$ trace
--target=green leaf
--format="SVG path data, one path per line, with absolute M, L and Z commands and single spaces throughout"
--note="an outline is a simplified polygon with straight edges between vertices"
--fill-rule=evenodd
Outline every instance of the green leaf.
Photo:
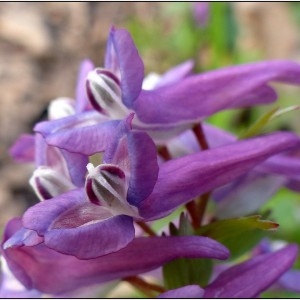
M 295 105 L 280 109 L 277 107 L 273 108 L 269 111 L 264 114 L 253 124 L 242 134 L 240 135 L 239 139 L 242 139 L 251 137 L 261 133 L 264 127 L 269 124 L 269 122 L 287 113 L 295 111 L 300 109 L 300 105 Z
M 275 107 L 277 108 L 274 108 L 264 114 L 253 124 L 242 134 L 239 137 L 239 139 L 249 138 L 258 134 L 261 133 L 262 129 L 267 125 L 274 115 L 278 112 L 279 108 Z
M 203 226 L 196 230 L 196 234 L 209 237 L 219 242 L 224 245 L 230 250 L 231 254 L 230 258 L 232 259 L 236 258 L 240 256 L 249 250 L 258 243 L 260 239 L 264 237 L 268 231 L 277 229 L 279 225 L 274 222 L 265 220 L 261 220 L 261 217 L 257 215 L 254 216 L 222 220 Z
M 197 284 L 203 287 L 207 285 L 211 276 L 213 263 L 211 259 L 191 259 L 181 258 L 172 261 L 163 266 L 163 270 L 164 284 L 166 289 L 173 289 L 192 284 Z

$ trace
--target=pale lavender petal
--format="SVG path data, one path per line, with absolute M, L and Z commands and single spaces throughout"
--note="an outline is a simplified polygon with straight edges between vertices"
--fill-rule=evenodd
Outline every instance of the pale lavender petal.
M 78 113 L 82 112 L 91 108 L 86 92 L 86 80 L 88 73 L 94 69 L 94 64 L 88 59 L 86 59 L 81 62 L 77 81 L 76 92 L 75 101 L 76 99 L 76 112 Z
M 291 179 L 298 180 L 300 180 L 300 157 L 296 157 L 284 155 L 277 155 L 265 161 L 263 165 L 259 169 L 268 172 L 286 176 Z
M 278 283 L 279 283 L 282 288 L 293 291 L 299 293 L 300 293 L 300 271 L 298 270 L 291 270 L 287 272 L 280 278 Z
M 35 144 L 35 140 L 34 135 L 28 134 L 22 134 L 11 147 L 9 150 L 10 155 L 15 161 L 23 163 L 30 163 L 34 162 L 35 158 L 35 148 L 34 150 Z
M 204 291 L 200 286 L 196 285 L 189 285 L 183 287 L 167 291 L 167 292 L 160 294 L 158 298 L 199 298 L 203 298 L 204 292 Z
M 135 102 L 134 107 L 139 119 L 145 123 L 179 123 L 185 121 L 199 120 L 221 110 L 233 108 L 238 108 L 274 102 L 277 98 L 275 91 L 267 85 L 271 82 L 279 82 L 300 85 L 300 65 L 296 63 L 288 61 L 268 61 L 229 67 L 204 73 L 199 75 L 191 76 L 173 85 L 160 88 L 153 91 L 143 91 Z
M 117 252 L 109 254 L 105 256 L 88 260 L 79 260 L 75 257 L 61 254 L 48 248 L 43 244 L 32 247 L 27 247 L 9 248 L 3 251 L 5 257 L 11 270 L 18 279 L 28 288 L 35 288 L 44 292 L 53 294 L 66 292 L 75 288 L 91 285 L 140 274 L 153 270 L 170 261 L 179 257 L 196 258 L 204 257 L 209 258 L 226 259 L 229 254 L 227 249 L 218 243 L 208 238 L 202 237 L 187 236 L 183 237 L 167 237 L 137 238 L 125 248 Z M 9 223 L 7 230 L 11 231 Z M 11 237 L 6 232 L 5 237 Z
M 144 76 L 144 66 L 133 40 L 128 31 L 121 29 L 115 30 L 117 29 L 112 28 L 109 36 L 107 48 L 107 53 L 105 59 L 105 67 L 112 70 L 116 72 L 118 68 L 120 73 L 122 94 L 122 101 L 128 108 L 132 108 L 133 103 L 140 93 Z
M 186 131 L 174 138 L 169 141 L 167 145 L 169 151 L 173 158 L 183 156 L 189 154 L 195 153 L 201 150 L 201 149 L 195 135 L 192 130 L 186 130 Z M 202 126 L 204 133 L 206 139 L 209 146 L 209 148 L 213 148 L 228 144 L 237 140 L 235 136 L 230 133 L 209 124 L 203 123 Z
M 74 116 L 49 122 L 41 122 L 35 127 L 35 131 L 41 133 L 46 139 L 47 143 L 62 149 L 86 155 L 90 155 L 104 151 L 114 135 L 114 130 L 120 122 L 117 120 L 107 121 L 107 118 L 96 112 L 85 112 L 87 113 L 78 114 Z
M 260 293 L 264 291 L 280 278 L 285 272 L 291 268 L 297 256 L 298 249 L 296 245 L 290 245 L 276 252 L 270 254 L 260 255 L 238 265 L 234 266 L 223 272 L 210 284 L 205 289 L 204 298 L 254 298 L 258 297 Z
M 216 210 L 216 216 L 220 219 L 234 218 L 248 215 L 255 212 L 275 194 L 287 181 L 286 177 L 270 174 L 265 174 L 253 171 L 248 174 L 240 178 L 235 182 L 219 189 L 212 196 L 217 199 Z
M 162 75 L 155 87 L 156 88 L 164 86 L 171 84 L 174 84 L 191 74 L 192 70 L 194 66 L 194 61 L 192 60 L 188 60 L 174 67 Z
M 220 147 L 204 151 L 169 161 L 160 166 L 160 170 L 157 182 L 152 193 L 139 207 L 139 211 L 142 216 L 148 219 L 153 219 L 165 216 L 179 206 L 206 192 L 212 191 L 216 188 L 228 183 L 249 171 L 257 165 L 271 156 L 291 149 L 299 145 L 299 138 L 291 133 L 279 132 L 255 138 L 236 142 Z

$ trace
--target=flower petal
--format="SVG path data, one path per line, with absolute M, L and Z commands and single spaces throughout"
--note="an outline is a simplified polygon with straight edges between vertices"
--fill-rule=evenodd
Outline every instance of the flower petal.
M 190 285 L 168 291 L 167 292 L 160 294 L 158 298 L 203 298 L 204 292 L 204 291 L 200 286 L 196 285 Z
M 61 254 L 48 248 L 43 244 L 32 247 L 27 247 L 9 248 L 3 251 L 5 257 L 11 270 L 18 279 L 28 288 L 35 288 L 43 292 L 52 294 L 66 292 L 73 289 L 109 281 L 116 279 L 121 279 L 128 276 L 133 276 L 153 270 L 170 261 L 179 257 L 196 258 L 202 257 L 222 259 L 226 259 L 229 254 L 225 247 L 208 238 L 200 237 L 186 237 L 167 237 L 137 238 L 125 248 L 117 252 L 109 254 L 105 256 L 88 260 L 79 260 L 75 257 Z M 6 233 L 7 238 L 11 236 Z M 10 223 L 7 230 L 9 230 Z
M 77 81 L 76 92 L 75 101 L 76 99 L 76 112 L 79 113 L 88 110 L 92 107 L 91 106 L 87 97 L 86 88 L 86 80 L 88 73 L 94 69 L 94 64 L 88 59 L 86 59 L 81 62 Z
M 134 237 L 134 230 L 132 218 L 124 215 L 114 216 L 105 208 L 94 205 L 86 200 L 82 189 L 77 189 L 61 195 L 48 201 L 42 202 L 28 209 L 23 216 L 23 223 L 24 227 L 34 230 L 40 235 L 44 236 L 45 244 L 49 247 L 59 252 L 75 256 L 81 259 L 88 259 L 96 257 L 119 250 L 127 245 Z M 78 244 L 78 240 L 83 241 Z
M 133 103 L 140 93 L 144 76 L 144 66 L 137 49 L 128 31 L 123 29 L 117 29 L 112 28 L 110 32 L 109 38 L 107 43 L 107 47 L 105 61 L 105 67 L 114 71 L 118 74 L 120 72 L 121 81 L 122 99 L 123 103 L 129 108 L 132 108 Z
M 91 155 L 104 150 L 114 134 L 114 130 L 120 122 L 117 120 L 107 121 L 107 117 L 103 116 L 96 112 L 92 111 L 61 119 L 49 122 L 41 122 L 36 125 L 35 130 L 40 133 L 45 137 L 48 144 L 70 151 L 86 155 Z
M 9 150 L 10 155 L 15 161 L 23 163 L 30 163 L 34 162 L 35 158 L 35 140 L 34 135 L 26 134 L 22 134 L 11 147 Z
M 171 86 L 162 87 L 153 91 L 143 91 L 135 102 L 134 107 L 138 117 L 143 123 L 179 123 L 199 120 L 221 110 L 233 108 L 237 108 L 269 103 L 273 102 L 278 98 L 273 89 L 266 84 L 273 81 L 300 85 L 300 65 L 296 63 L 288 61 L 268 61 L 223 68 L 198 75 L 191 76 Z
M 204 298 L 255 298 L 259 296 L 259 294 L 265 290 L 281 277 L 293 264 L 297 256 L 297 245 L 290 245 L 276 252 L 270 254 L 260 255 L 238 265 L 232 267 L 224 271 L 210 284 L 206 287 L 205 291 Z
M 248 174 L 240 178 L 228 186 L 222 187 L 213 194 L 213 198 L 217 198 L 217 207 L 216 214 L 219 219 L 226 219 L 244 216 L 255 212 L 277 192 L 287 181 L 286 177 L 270 174 L 265 174 L 253 171 Z
M 151 195 L 143 202 L 139 208 L 140 215 L 148 219 L 153 219 L 165 216 L 179 206 L 191 200 L 195 197 L 228 183 L 244 174 L 271 156 L 280 152 L 289 150 L 299 145 L 300 141 L 298 137 L 290 133 L 280 132 L 255 138 L 236 142 L 227 145 L 186 156 L 166 162 L 161 166 L 157 182 Z
M 181 80 L 187 76 L 191 73 L 194 66 L 194 61 L 192 60 L 188 60 L 172 68 L 162 75 L 155 87 L 156 88 L 164 86 L 171 84 L 174 84 Z
M 115 142 L 109 147 L 105 153 L 104 158 L 104 163 L 111 163 L 119 166 L 124 171 L 129 173 L 129 185 L 127 195 L 127 201 L 131 204 L 136 206 L 148 196 L 150 195 L 156 182 L 158 174 L 158 168 L 156 146 L 150 137 L 145 132 L 134 131 L 130 129 L 130 124 L 133 116 L 131 115 L 120 124 Z

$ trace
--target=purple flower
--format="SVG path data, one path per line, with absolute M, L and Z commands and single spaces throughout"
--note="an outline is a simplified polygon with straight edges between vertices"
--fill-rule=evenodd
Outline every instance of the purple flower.
M 226 259 L 229 254 L 227 249 L 218 243 L 208 238 L 202 237 L 154 237 L 150 238 L 137 238 L 131 242 L 128 246 L 117 252 L 109 254 L 105 256 L 87 260 L 81 260 L 69 255 L 64 255 L 52 250 L 42 242 L 34 246 L 25 244 L 21 244 L 6 248 L 2 252 L 11 270 L 27 289 L 36 289 L 43 292 L 52 294 L 63 293 L 82 287 L 136 275 L 153 270 L 170 261 L 176 258 L 182 257 L 193 258 L 201 257 L 221 259 Z M 8 243 L 10 238 L 14 238 L 14 235 L 33 235 L 32 240 L 37 238 L 33 232 L 22 228 L 21 223 L 19 219 L 14 219 L 8 223 L 4 236 L 4 243 Z
M 146 133 L 129 129 L 132 115 L 127 120 L 120 122 L 114 138 L 104 154 L 103 164 L 96 167 L 89 165 L 85 186 L 60 195 L 48 201 L 41 202 L 27 210 L 23 217 L 23 224 L 26 228 L 36 231 L 39 236 L 43 237 L 45 245 L 57 251 L 84 259 L 98 257 L 124 248 L 134 237 L 134 230 L 133 221 L 148 221 L 161 218 L 169 214 L 178 207 L 190 201 L 195 197 L 232 181 L 273 155 L 299 146 L 299 138 L 289 133 L 277 133 L 242 141 L 234 142 L 227 145 L 175 159 L 163 164 L 158 168 L 156 149 L 154 143 Z M 28 241 L 16 240 L 8 246 Z
M 129 33 L 123 29 L 116 30 L 112 28 L 108 39 L 104 67 L 95 69 L 87 74 L 87 94 L 95 110 L 79 113 L 63 119 L 36 124 L 35 131 L 40 132 L 46 139 L 49 144 L 68 150 L 90 155 L 100 151 L 104 151 L 107 144 L 106 138 L 113 130 L 115 123 L 111 120 L 122 119 L 132 112 L 136 114 L 132 128 L 145 131 L 158 143 L 165 144 L 166 140 L 192 126 L 206 117 L 221 110 L 270 103 L 274 102 L 277 96 L 274 90 L 268 84 L 274 81 L 292 84 L 300 84 L 300 65 L 287 61 L 276 61 L 262 62 L 224 68 L 220 70 L 212 71 L 202 74 L 187 76 L 192 66 L 191 62 L 187 62 L 165 74 L 158 84 L 154 84 L 150 90 L 143 89 L 144 66 L 132 39 Z M 87 139 L 95 141 L 89 147 L 82 147 L 81 139 Z M 99 135 L 103 136 L 100 140 Z

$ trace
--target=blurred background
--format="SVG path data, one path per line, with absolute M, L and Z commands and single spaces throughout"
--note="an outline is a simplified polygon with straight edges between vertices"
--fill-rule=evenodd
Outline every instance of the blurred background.
M 300 3 L 290 2 L 261 3 L 257 2 L 215 2 L 199 9 L 198 3 L 120 2 L 116 3 L 98 2 L 56 2 L 50 3 L 0 2 L 0 181 L 0 227 L 2 228 L 7 220 L 22 213 L 27 207 L 37 201 L 28 184 L 28 180 L 33 170 L 33 166 L 16 164 L 9 158 L 8 149 L 21 133 L 31 133 L 35 123 L 46 118 L 48 102 L 58 97 L 74 97 L 77 72 L 80 61 L 87 57 L 93 60 L 97 66 L 102 66 L 106 40 L 111 25 L 127 28 L 131 32 L 145 64 L 146 73 L 153 72 L 162 73 L 177 64 L 191 58 L 196 62 L 195 71 L 201 72 L 229 65 L 269 59 L 288 59 L 300 62 Z M 221 112 L 208 120 L 213 123 L 237 133 L 241 132 L 266 111 L 265 107 L 236 111 Z M 285 191 L 269 204 L 276 203 L 275 216 L 281 219 L 292 210 L 298 212 L 293 221 L 289 218 L 283 227 L 292 240 L 297 240 L 300 244 L 300 238 L 294 227 L 300 224 L 300 208 L 296 194 Z M 291 129 L 300 134 L 300 122 L 297 112 L 292 112 L 271 123 L 268 129 Z M 299 104 L 300 91 L 298 87 L 278 86 L 280 98 L 279 105 L 283 107 Z M 283 200 L 284 196 L 293 199 L 286 204 Z

